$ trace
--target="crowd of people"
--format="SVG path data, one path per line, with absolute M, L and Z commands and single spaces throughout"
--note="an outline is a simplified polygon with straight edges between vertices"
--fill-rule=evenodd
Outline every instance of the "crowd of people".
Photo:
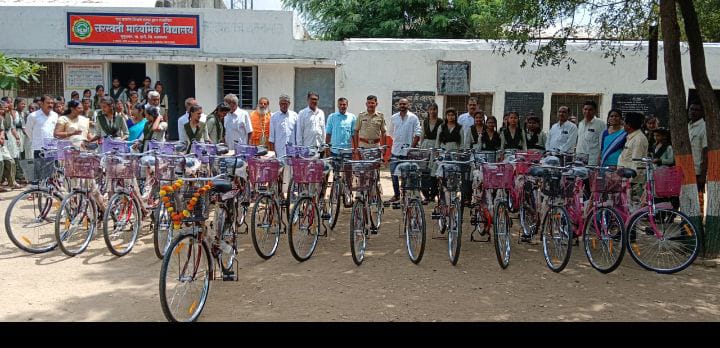
M 365 110 L 356 115 L 348 111 L 350 102 L 344 97 L 337 100 L 337 111 L 327 116 L 318 106 L 320 95 L 311 91 L 307 96 L 307 105 L 297 113 L 292 110 L 290 97 L 283 94 L 278 97 L 278 112 L 270 112 L 270 99 L 260 97 L 256 108 L 250 112 L 239 107 L 238 96 L 228 93 L 208 116 L 193 97 L 185 99 L 186 113 L 177 119 L 178 139 L 184 142 L 235 143 L 265 146 L 279 158 L 285 156 L 284 144 L 307 146 L 331 145 L 325 156 L 337 155 L 340 148 L 371 148 L 386 145 L 386 133 L 392 138 L 391 159 L 404 159 L 408 147 L 455 149 L 477 149 L 485 151 L 524 150 L 554 151 L 584 155 L 589 165 L 618 166 L 639 169 L 633 158 L 652 156 L 658 166 L 673 166 L 674 159 L 669 130 L 659 126 L 656 118 L 614 109 L 608 111 L 607 122 L 598 117 L 595 101 L 584 102 L 581 120 L 573 120 L 566 105 L 557 109 L 558 122 L 552 125 L 547 133 L 542 130 L 540 118 L 531 112 L 525 115 L 522 123 L 518 112 L 511 111 L 504 115 L 502 121 L 478 108 L 478 100 L 473 97 L 469 98 L 466 112 L 460 114 L 455 108 L 447 108 L 441 115 L 438 105 L 433 103 L 428 107 L 426 120 L 409 111 L 408 99 L 400 99 L 397 106 L 398 112 L 392 115 L 388 125 L 383 114 L 377 110 L 378 98 L 370 94 L 365 100 Z M 27 183 L 17 163 L 21 159 L 38 158 L 45 138 L 70 139 L 78 148 L 89 142 L 102 141 L 103 137 L 142 142 L 145 149 L 150 140 L 166 140 L 168 126 L 167 97 L 159 80 L 151 89 L 151 79 L 147 76 L 139 88 L 132 79 L 123 88 L 117 78 L 113 79 L 111 88 L 107 93 L 102 85 L 97 85 L 95 95 L 89 90 L 83 91 L 82 97 L 74 90 L 68 103 L 63 97 L 41 96 L 27 106 L 23 98 L 10 99 L 6 97 L 0 101 L 0 116 L 3 126 L 0 130 L 0 176 L 3 182 L 0 192 L 19 188 Z M 690 121 L 688 126 L 699 190 L 703 191 L 707 167 L 707 143 L 702 105 L 693 102 L 689 108 Z M 393 202 L 400 198 L 398 177 L 393 176 Z M 437 194 L 434 184 L 425 191 L 425 202 L 433 200 Z M 634 187 L 640 190 L 644 175 L 638 175 Z

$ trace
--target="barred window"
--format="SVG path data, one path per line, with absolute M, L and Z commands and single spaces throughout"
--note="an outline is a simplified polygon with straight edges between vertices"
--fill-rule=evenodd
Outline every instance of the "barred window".
M 569 109 L 569 116 L 575 116 L 579 121 L 583 116 L 582 110 L 584 102 L 590 100 L 595 101 L 599 107 L 601 99 L 601 94 L 569 94 L 552 94 L 551 100 L 550 119 L 550 126 L 551 126 L 558 121 L 557 115 L 557 111 L 560 106 L 567 106 Z
M 468 99 L 472 96 L 477 98 L 478 102 L 478 110 L 484 111 L 486 115 L 492 115 L 493 97 L 493 93 L 471 93 L 470 96 L 445 96 L 444 105 L 445 109 L 452 107 L 458 111 L 458 115 L 462 114 L 467 112 L 467 107 Z M 442 117 L 444 114 L 443 110 L 440 110 L 439 113 Z
M 54 96 L 62 96 L 64 93 L 64 85 L 63 64 L 60 62 L 40 62 L 38 63 L 46 67 L 46 70 L 40 72 L 38 77 L 39 83 L 31 80 L 30 83 L 20 83 L 17 95 L 22 97 L 31 98 L 38 97 L 47 94 Z
M 220 97 L 221 101 L 224 96 L 231 93 L 237 95 L 239 100 L 239 107 L 243 109 L 253 109 L 255 101 L 257 98 L 257 67 L 237 66 L 221 66 L 220 71 L 220 76 L 221 84 Z

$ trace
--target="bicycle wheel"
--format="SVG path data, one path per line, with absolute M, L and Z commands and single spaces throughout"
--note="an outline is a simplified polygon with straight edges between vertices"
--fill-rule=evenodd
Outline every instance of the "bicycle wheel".
M 352 257 L 355 264 L 359 266 L 363 262 L 367 245 L 366 224 L 364 210 L 364 202 L 357 200 L 352 207 L 350 230 L 350 242 Z
M 253 245 L 258 255 L 264 259 L 270 259 L 275 253 L 279 243 L 281 223 L 280 211 L 277 205 L 270 195 L 264 194 L 258 199 L 253 208 L 253 213 L 251 219 L 251 234 Z
M 331 229 L 334 229 L 336 225 L 339 218 L 340 206 L 340 189 L 341 191 L 340 180 L 336 181 L 333 181 L 330 193 L 329 201 L 330 209 L 330 219 L 329 223 Z
M 583 234 L 583 244 L 586 256 L 593 268 L 603 273 L 609 273 L 613 271 L 620 265 L 623 258 L 626 245 L 626 237 L 624 231 L 623 221 L 618 213 L 615 209 L 607 207 L 599 207 L 593 217 L 587 216 L 585 223 L 585 230 Z
M 383 207 L 382 194 L 379 182 L 377 182 L 370 191 L 367 204 L 368 204 L 369 217 L 371 225 L 378 229 L 382 221 Z
M 116 193 L 110 200 L 104 213 L 103 222 L 103 236 L 106 244 L 111 253 L 117 256 L 123 256 L 131 251 L 136 241 L 141 225 L 142 218 L 139 207 L 131 196 L 125 193 Z
M 189 234 L 180 236 L 172 242 L 163 261 L 160 274 L 159 284 L 160 300 L 163 313 L 168 321 L 179 322 L 191 322 L 197 320 L 205 305 L 209 291 L 209 285 L 211 270 L 211 257 L 207 245 L 198 240 L 195 235 Z
M 288 233 L 288 239 L 291 253 L 296 260 L 300 262 L 308 260 L 312 255 L 317 245 L 320 232 L 320 217 L 318 208 L 314 201 L 308 197 L 303 197 L 294 205 L 291 216 Z
M 159 259 L 163 258 L 173 238 L 172 223 L 170 216 L 164 204 L 159 204 L 154 212 L 155 216 L 154 222 L 153 237 L 154 250 L 156 255 Z
M 220 244 L 220 253 L 218 253 L 217 258 L 222 270 L 224 273 L 232 270 L 237 253 L 237 237 L 233 214 L 225 205 L 220 205 L 215 211 L 215 219 L 214 224 L 215 228 L 215 232 Z
M 497 259 L 499 264 L 502 269 L 506 269 L 508 266 L 510 261 L 511 247 L 510 224 L 510 219 L 508 213 L 508 207 L 506 202 L 500 202 L 495 206 L 493 227 L 494 233 L 494 243 Z
M 57 213 L 63 199 L 59 193 L 38 188 L 34 188 L 23 192 L 12 200 L 6 211 L 5 218 L 5 229 L 11 242 L 24 251 L 31 253 L 43 253 L 54 249 L 57 245 L 57 240 L 55 236 L 55 221 Z
M 548 211 L 543 219 L 542 236 L 543 251 L 545 260 L 549 268 L 554 272 L 561 272 L 566 266 L 570 258 L 572 247 L 571 239 L 573 234 L 572 229 L 567 212 L 564 207 L 555 206 Z
M 73 192 L 62 201 L 61 206 L 57 213 L 57 217 L 55 223 L 55 236 L 61 250 L 68 256 L 75 256 L 85 251 L 95 232 L 97 221 L 97 210 L 93 201 L 85 193 L 79 192 Z
M 456 265 L 459 259 L 460 253 L 462 230 L 461 232 L 462 217 L 461 202 L 455 198 L 448 208 L 449 213 L 447 218 L 448 248 L 450 261 L 452 265 Z
M 533 191 L 528 192 L 527 187 L 524 191 L 523 198 L 519 208 L 519 219 L 523 235 L 530 237 L 534 236 L 537 233 L 539 224 L 539 216 Z
M 666 209 L 656 209 L 652 216 L 646 211 L 632 218 L 628 224 L 627 236 L 629 243 L 628 250 L 632 258 L 643 268 L 660 273 L 669 274 L 681 271 L 689 266 L 697 257 L 701 243 L 701 235 L 685 214 L 674 210 Z
M 425 217 L 421 202 L 417 199 L 411 199 L 405 212 L 404 226 L 408 256 L 413 263 L 418 264 L 422 259 L 424 252 L 426 240 L 426 232 Z

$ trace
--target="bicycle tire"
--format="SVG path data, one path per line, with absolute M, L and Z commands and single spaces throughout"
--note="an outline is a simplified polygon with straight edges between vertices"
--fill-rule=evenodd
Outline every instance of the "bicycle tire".
M 588 214 L 588 218 L 585 219 L 585 230 L 583 234 L 583 245 L 586 256 L 592 267 L 602 273 L 606 274 L 612 272 L 621 264 L 624 254 L 627 242 L 622 219 L 619 214 L 614 208 L 608 207 L 601 207 L 596 210 L 595 214 Z M 596 252 L 600 254 L 596 256 Z
M 628 251 L 635 262 L 645 269 L 664 274 L 672 274 L 683 270 L 693 263 L 697 257 L 702 243 L 702 236 L 698 230 L 684 213 L 671 209 L 655 209 L 655 215 L 661 215 L 653 219 L 656 223 L 660 220 L 672 221 L 679 225 L 677 229 L 678 235 L 673 234 L 664 229 L 665 235 L 670 235 L 670 237 L 659 239 L 648 231 L 649 226 L 644 227 L 640 225 L 643 218 L 649 221 L 649 212 L 647 211 L 633 217 L 627 224 Z M 652 255 L 651 250 L 657 250 L 658 254 L 664 254 L 681 249 L 690 250 L 686 255 L 676 258 L 679 262 L 665 266 L 649 262 L 648 256 Z M 646 241 L 650 246 L 646 248 L 637 245 L 640 240 L 643 246 Z M 673 244 L 668 247 L 671 241 Z
M 418 264 L 422 259 L 424 253 L 426 241 L 426 220 L 421 202 L 418 199 L 414 198 L 409 201 L 405 215 L 404 226 L 407 251 L 410 259 L 414 264 Z
M 331 218 L 330 222 L 330 228 L 334 230 L 335 227 L 339 218 L 340 212 L 340 181 L 333 181 L 331 188 L 329 200 L 330 210 L 331 208 L 330 214 Z
M 97 209 L 93 200 L 88 197 L 86 193 L 74 192 L 64 198 L 57 213 L 57 217 L 55 223 L 55 236 L 61 250 L 68 256 L 76 256 L 86 250 L 95 232 L 97 219 Z M 80 244 L 76 247 L 73 247 L 71 242 L 76 236 L 79 237 Z M 82 230 L 82 225 L 85 225 L 84 230 Z M 77 231 L 87 231 L 80 233 Z
M 142 219 L 139 206 L 135 200 L 129 195 L 125 193 L 116 193 L 109 201 L 103 217 L 103 237 L 109 251 L 116 256 L 120 257 L 125 255 L 131 251 L 137 239 L 138 234 L 141 227 L 141 223 Z M 135 215 L 135 220 L 132 224 L 132 229 L 127 240 L 127 246 L 121 249 L 117 249 L 117 245 L 113 245 L 113 241 L 111 237 L 110 228 L 111 222 L 117 228 L 118 221 L 109 221 L 112 219 L 111 215 L 115 212 L 112 208 L 117 204 L 129 204 L 129 207 L 125 206 L 124 210 L 129 209 L 128 213 Z M 113 230 L 112 236 L 116 234 L 116 229 Z M 122 211 L 121 216 L 125 215 L 126 211 Z M 122 233 L 122 235 L 127 235 L 127 233 Z
M 455 198 L 449 207 L 449 217 L 447 220 L 447 225 L 448 251 L 451 264 L 456 265 L 460 256 L 462 232 L 462 207 L 460 201 Z
M 378 182 L 374 185 L 370 192 L 368 199 L 367 206 L 368 204 L 369 219 L 372 227 L 379 229 L 382 221 L 383 210 L 382 193 Z
M 528 192 L 524 190 L 523 199 L 519 208 L 519 218 L 522 229 L 521 233 L 528 237 L 532 237 L 538 232 L 538 228 L 540 224 L 535 199 L 533 192 Z
M 155 254 L 159 259 L 163 259 L 166 251 L 169 247 L 173 238 L 173 224 L 164 204 L 159 204 L 154 211 L 155 217 L 153 233 L 153 241 Z
M 556 206 L 547 211 L 543 220 L 542 235 L 543 254 L 547 265 L 554 272 L 559 273 L 565 268 L 570 258 L 572 247 L 572 238 L 573 234 L 572 225 L 570 222 L 568 214 L 564 207 Z
M 509 207 L 505 202 L 499 202 L 495 208 L 493 222 L 494 245 L 498 263 L 502 269 L 506 269 L 509 265 L 510 262 L 511 248 L 510 221 L 508 213 Z
M 196 321 L 200 315 L 206 302 L 209 291 L 211 268 L 211 256 L 206 243 L 198 241 L 197 237 L 191 233 L 175 239 L 170 245 L 167 255 L 163 259 L 160 273 L 159 286 L 161 308 L 167 320 L 173 322 L 183 321 L 188 322 Z M 177 279 L 181 285 L 190 289 L 186 291 L 180 291 L 183 295 L 194 289 L 194 282 L 198 280 L 203 281 L 198 299 L 194 299 L 187 308 L 188 315 L 186 319 L 179 316 L 180 311 L 173 311 L 173 307 L 180 309 L 180 302 L 175 307 L 174 296 L 168 301 L 167 295 L 168 285 L 168 279 Z M 176 265 L 178 266 L 178 276 L 170 276 L 170 272 L 174 270 Z M 201 264 L 203 259 L 205 259 L 205 268 Z M 183 250 L 187 243 L 187 253 Z M 178 257 L 178 262 L 171 261 Z
M 349 238 L 350 236 L 350 242 L 351 252 L 354 263 L 358 266 L 360 266 L 364 260 L 366 248 L 367 248 L 367 233 L 364 209 L 364 202 L 357 200 L 353 205 L 352 209 Z
M 266 260 L 272 257 L 275 253 L 279 244 L 280 232 L 280 226 L 281 220 L 280 211 L 276 203 L 269 194 L 264 194 L 259 197 L 254 206 L 251 218 L 251 237 L 254 248 L 259 256 Z M 260 207 L 265 211 L 262 228 L 266 230 L 262 239 L 258 235 L 258 216 Z M 269 234 L 274 234 L 271 244 L 271 248 L 268 250 L 261 249 L 261 245 L 265 246 Z M 276 231 L 270 231 L 274 229 Z
M 225 273 L 231 271 L 234 264 L 237 253 L 237 238 L 236 227 L 234 220 L 233 213 L 229 211 L 226 206 L 220 205 L 215 211 L 215 232 L 221 243 L 226 243 L 233 250 L 229 254 L 224 248 L 220 247 L 217 259 L 222 271 Z
M 291 215 L 292 219 L 289 218 L 288 238 L 291 254 L 298 262 L 303 262 L 309 259 L 316 249 L 320 232 L 320 217 L 319 210 L 315 202 L 310 197 L 302 197 L 293 207 Z M 302 241 L 307 237 L 310 243 L 308 250 L 302 250 L 302 246 L 306 243 Z M 309 224 L 307 228 L 302 228 L 305 224 Z M 299 236 L 299 241 L 294 239 Z
M 61 205 L 63 198 L 58 192 L 50 192 L 49 190 L 40 188 L 32 188 L 21 193 L 12 200 L 7 209 L 5 215 L 5 230 L 11 242 L 20 249 L 26 252 L 38 254 L 47 252 L 53 250 L 57 247 L 57 238 L 55 237 L 54 220 L 57 216 L 57 212 L 52 210 L 54 206 L 57 210 Z M 25 214 L 17 214 L 15 210 L 20 204 L 29 200 L 32 197 L 32 209 L 36 214 L 32 221 L 40 225 L 31 233 L 22 231 L 17 224 L 23 221 L 19 218 Z M 45 227 L 42 232 L 36 231 L 40 226 Z M 23 208 L 17 208 L 20 210 L 26 210 Z M 44 195 L 44 199 L 40 197 Z

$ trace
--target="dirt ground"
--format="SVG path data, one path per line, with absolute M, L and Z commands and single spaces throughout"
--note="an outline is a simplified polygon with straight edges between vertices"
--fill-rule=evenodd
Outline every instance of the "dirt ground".
M 418 266 L 410 262 L 399 234 L 400 212 L 387 207 L 379 235 L 371 237 L 365 262 L 359 268 L 351 260 L 347 228 L 349 210 L 343 210 L 337 228 L 321 240 L 315 254 L 305 263 L 297 263 L 290 254 L 286 235 L 282 236 L 278 252 L 271 260 L 264 261 L 255 254 L 249 235 L 240 235 L 239 282 L 212 281 L 209 296 L 201 321 L 604 321 L 717 321 L 720 317 L 720 271 L 697 262 L 686 270 L 674 275 L 664 275 L 643 271 L 627 254 L 620 268 L 606 276 L 591 268 L 581 248 L 575 246 L 569 266 L 560 274 L 552 273 L 543 262 L 541 245 L 513 244 L 511 265 L 504 271 L 497 265 L 493 244 L 469 241 L 469 221 L 465 220 L 461 256 L 457 267 L 448 261 L 446 240 L 429 237 L 424 258 Z M 161 262 L 154 254 L 151 236 L 146 228 L 132 252 L 118 259 L 107 250 L 101 236 L 96 235 L 85 253 L 73 258 L 66 257 L 59 249 L 39 256 L 20 252 L 9 240 L 3 227 L 0 237 L 0 280 L 3 295 L 0 299 L 0 321 L 164 321 L 158 294 L 158 280 Z M 13 193 L 2 193 L 0 207 L 3 217 Z M 383 178 L 386 197 L 392 190 L 386 171 Z M 438 236 L 438 232 L 429 227 L 428 235 Z M 519 224 L 515 221 L 514 236 Z

